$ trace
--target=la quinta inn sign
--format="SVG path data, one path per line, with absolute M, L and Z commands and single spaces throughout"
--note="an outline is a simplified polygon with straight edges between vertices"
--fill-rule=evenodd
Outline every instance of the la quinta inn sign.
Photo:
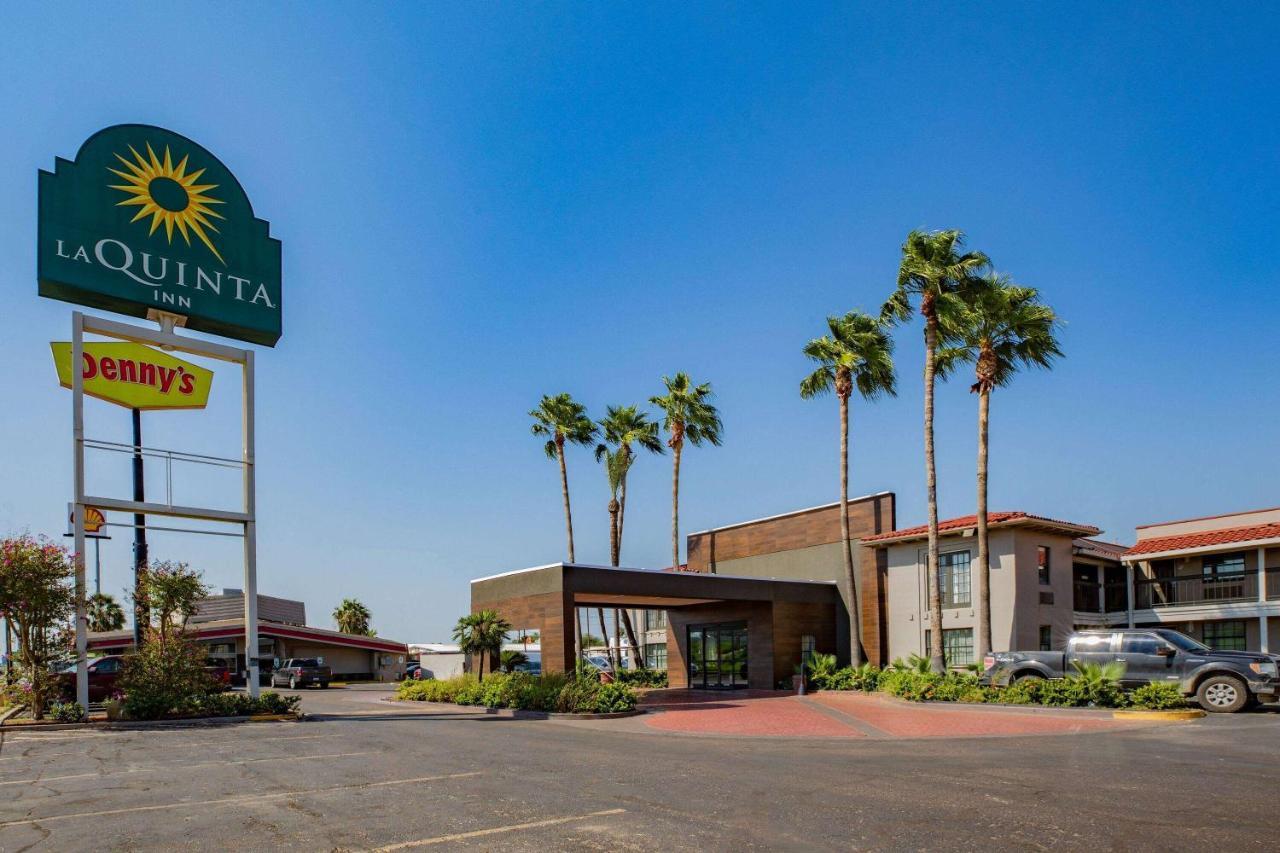
M 268 222 L 256 218 L 240 182 L 212 153 L 178 133 L 149 125 L 129 124 L 106 128 L 87 138 L 73 161 L 57 158 L 54 173 L 40 171 L 37 270 L 40 295 L 143 318 L 152 310 L 183 316 L 187 328 L 273 347 L 282 333 L 281 242 L 270 236 Z

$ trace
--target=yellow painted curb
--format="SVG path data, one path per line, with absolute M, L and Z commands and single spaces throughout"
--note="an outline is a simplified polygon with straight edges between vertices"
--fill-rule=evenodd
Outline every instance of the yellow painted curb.
M 249 715 L 249 722 L 267 722 L 293 720 L 297 719 L 293 714 L 260 714 L 258 715 Z
M 1181 710 L 1117 710 L 1113 712 L 1113 719 L 1134 719 L 1175 721 L 1195 719 L 1206 716 L 1206 712 L 1200 709 L 1185 709 Z

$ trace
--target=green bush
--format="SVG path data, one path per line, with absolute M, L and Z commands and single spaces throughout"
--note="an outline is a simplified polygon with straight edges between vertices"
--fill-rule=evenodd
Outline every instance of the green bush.
M 604 713 L 633 710 L 636 704 L 636 694 L 630 685 L 619 682 L 602 685 L 596 672 L 585 672 L 576 676 L 555 672 L 537 676 L 522 672 L 488 675 L 482 683 L 469 676 L 442 681 L 432 680 L 402 682 L 398 689 L 396 698 L 407 701 L 449 702 L 465 705 L 549 712 L 578 713 Z
M 598 713 L 614 713 L 631 711 L 635 709 L 637 699 L 634 690 L 628 685 L 617 682 L 602 685 L 596 696 L 593 712 Z
M 296 712 L 301 702 L 301 696 L 288 696 L 269 691 L 261 694 L 258 700 L 256 709 L 253 713 L 270 714 L 291 714 Z
M 617 681 L 636 687 L 653 688 L 668 688 L 668 675 L 665 670 L 645 669 L 628 670 L 624 669 L 617 673 Z
M 457 693 L 466 685 L 476 683 L 473 677 L 465 675 L 445 680 L 428 679 L 424 680 L 407 680 L 400 683 L 397 690 L 397 699 L 411 701 L 443 702 L 452 703 L 456 701 Z
M 1158 682 L 1154 681 L 1134 690 L 1128 698 L 1133 707 L 1148 710 L 1168 710 L 1185 708 L 1189 704 L 1186 698 L 1182 695 L 1179 685 L 1174 683 Z
M 66 702 L 53 702 L 48 709 L 48 716 L 57 722 L 64 723 L 78 723 L 87 721 L 87 714 L 83 706 L 74 701 Z

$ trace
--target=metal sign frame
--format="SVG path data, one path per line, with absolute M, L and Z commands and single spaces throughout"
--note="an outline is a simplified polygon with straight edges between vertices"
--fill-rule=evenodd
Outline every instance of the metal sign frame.
M 86 534 L 84 527 L 86 506 L 92 505 L 106 511 L 195 519 L 239 525 L 243 528 L 245 605 L 245 660 L 249 695 L 259 696 L 257 649 L 256 514 L 254 431 L 254 351 L 176 335 L 172 330 L 173 323 L 160 317 L 162 328 L 158 331 L 76 312 L 72 314 L 73 496 L 73 523 L 76 615 L 75 630 L 76 660 L 76 698 L 83 708 L 88 706 L 86 567 L 84 557 Z M 88 333 L 193 354 L 242 366 L 242 442 L 243 502 L 241 512 L 166 503 L 126 500 L 85 494 L 84 392 L 82 370 L 84 335 Z

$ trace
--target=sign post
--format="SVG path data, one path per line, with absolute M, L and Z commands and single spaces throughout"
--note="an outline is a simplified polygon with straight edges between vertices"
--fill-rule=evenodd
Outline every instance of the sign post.
M 150 125 L 128 124 L 105 128 L 86 139 L 73 161 L 58 158 L 53 172 L 40 171 L 37 274 L 41 296 L 159 321 L 159 332 L 74 312 L 70 346 L 54 344 L 55 363 L 73 398 L 73 540 L 76 581 L 76 697 L 88 707 L 84 542 L 87 507 L 134 514 L 135 576 L 148 560 L 145 533 L 147 515 L 173 516 L 239 525 L 245 548 L 245 668 L 248 692 L 258 695 L 254 417 L 254 352 L 175 334 L 175 326 L 272 347 L 282 335 L 281 246 L 266 221 L 256 218 L 239 180 L 211 152 L 180 134 Z M 140 412 L 145 409 L 204 408 L 212 378 L 211 372 L 168 355 L 173 350 L 234 363 L 241 366 L 243 411 L 241 453 L 238 461 L 185 454 L 185 460 L 240 467 L 243 475 L 242 508 L 236 511 L 173 504 L 171 489 L 164 502 L 146 499 L 142 474 L 143 456 L 158 453 L 142 446 Z M 85 448 L 120 450 L 123 446 L 85 438 L 83 402 L 86 393 L 132 409 L 134 494 L 131 501 L 85 494 Z M 111 344 L 85 340 L 86 333 L 116 339 Z M 135 613 L 135 640 L 143 622 Z

